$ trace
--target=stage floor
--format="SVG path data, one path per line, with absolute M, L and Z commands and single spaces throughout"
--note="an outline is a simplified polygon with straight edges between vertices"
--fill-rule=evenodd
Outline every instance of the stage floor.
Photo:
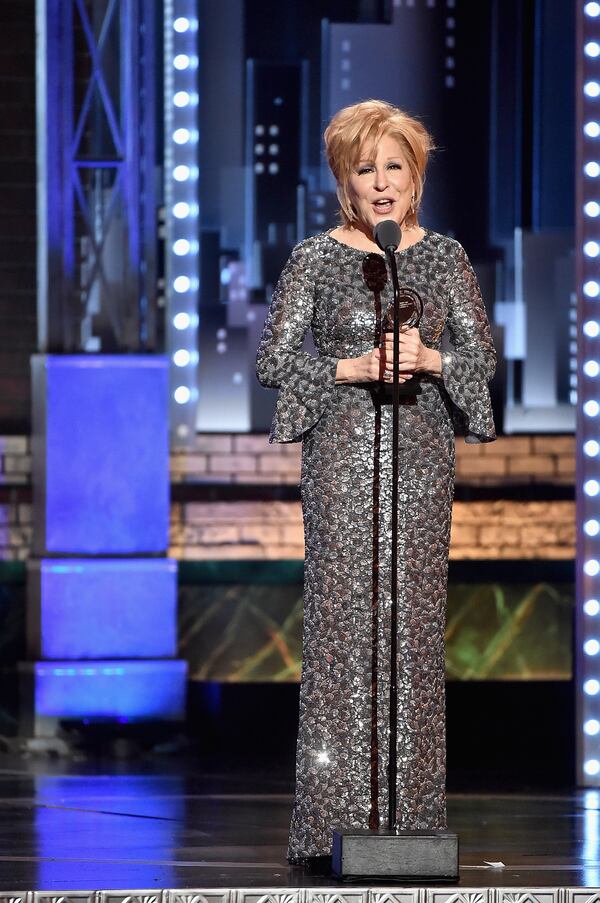
M 290 781 L 265 770 L 251 774 L 205 773 L 188 763 L 184 768 L 172 760 L 128 763 L 70 762 L 0 757 L 0 902 L 26 900 L 25 891 L 48 891 L 55 902 L 59 891 L 133 891 L 145 903 L 145 897 L 169 889 L 190 889 L 167 895 L 168 900 L 192 903 L 254 903 L 266 897 L 277 903 L 338 903 L 381 900 L 381 888 L 387 887 L 399 903 L 443 903 L 451 898 L 473 903 L 504 900 L 511 903 L 534 899 L 547 903 L 555 900 L 582 902 L 595 895 L 580 888 L 600 888 L 600 792 L 578 791 L 550 794 L 453 794 L 449 796 L 449 825 L 460 837 L 460 882 L 419 888 L 406 884 L 342 883 L 328 876 L 311 875 L 286 863 L 285 852 L 292 795 Z M 128 894 L 102 894 L 104 901 L 123 901 Z

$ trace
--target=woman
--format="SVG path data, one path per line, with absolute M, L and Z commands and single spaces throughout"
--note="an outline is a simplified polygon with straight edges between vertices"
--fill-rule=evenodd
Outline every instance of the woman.
M 385 827 L 387 815 L 388 712 L 391 535 L 392 407 L 382 401 L 382 384 L 392 382 L 392 333 L 382 334 L 382 323 L 393 295 L 383 256 L 371 236 L 378 221 L 395 219 L 403 235 L 396 253 L 400 283 L 417 291 L 425 305 L 419 327 L 403 330 L 400 340 L 401 383 L 414 376 L 418 390 L 402 398 L 400 413 L 400 454 L 398 578 L 398 822 L 401 829 L 446 828 L 445 769 L 445 688 L 444 643 L 448 554 L 454 481 L 454 427 L 471 443 L 495 439 L 488 386 L 495 369 L 495 353 L 478 283 L 463 247 L 456 241 L 418 225 L 418 215 L 431 139 L 421 123 L 382 101 L 367 101 L 345 108 L 335 115 L 324 133 L 328 161 L 337 182 L 342 225 L 297 244 L 276 285 L 258 351 L 257 376 L 262 385 L 280 388 L 270 442 L 302 442 L 301 491 L 305 536 L 303 656 L 295 802 L 288 851 L 291 863 L 330 854 L 333 827 Z M 310 327 L 318 353 L 316 358 L 300 350 Z M 448 327 L 454 350 L 439 352 L 443 327 Z

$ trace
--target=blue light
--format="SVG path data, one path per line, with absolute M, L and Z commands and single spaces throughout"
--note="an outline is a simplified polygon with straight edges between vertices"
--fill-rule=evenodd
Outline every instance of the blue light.
M 584 723 L 584 732 L 589 735 L 593 736 L 597 735 L 600 730 L 600 722 L 595 719 L 590 719 Z
M 600 54 L 600 45 L 594 41 L 589 41 L 584 46 L 584 52 L 587 56 L 591 58 L 597 58 Z
M 587 495 L 592 497 L 597 495 L 600 490 L 600 485 L 597 480 L 593 479 L 589 479 L 584 484 L 584 491 Z
M 597 138 L 600 134 L 600 124 L 595 121 L 588 121 L 584 126 L 584 133 L 587 137 L 592 138 Z
M 584 7 L 584 11 L 587 16 L 594 18 L 600 15 L 600 4 L 597 2 L 587 2 Z
M 586 416 L 592 417 L 596 417 L 600 410 L 600 406 L 598 402 L 594 400 L 589 400 L 583 405 L 583 409 Z
M 584 530 L 587 535 L 592 537 L 598 535 L 600 528 L 600 523 L 595 519 L 588 519 L 584 524 Z
M 600 444 L 595 440 L 589 440 L 584 443 L 583 450 L 587 457 L 595 457 L 599 454 L 600 450 Z
M 173 102 L 175 106 L 179 108 L 183 108 L 187 106 L 191 103 L 191 94 L 187 91 L 177 91 L 173 97 Z
M 600 571 L 600 562 L 595 559 L 588 559 L 584 564 L 584 572 L 589 576 L 596 576 Z
M 184 17 L 179 17 L 173 21 L 173 26 L 174 30 L 179 33 L 184 33 L 190 29 L 191 24 L 189 19 Z
M 173 62 L 175 69 L 182 71 L 188 68 L 192 65 L 192 59 L 189 55 L 181 53 L 183 54 L 178 54 L 174 57 Z
M 173 172 L 173 176 L 175 180 L 181 182 L 185 181 L 189 179 L 191 175 L 191 170 L 189 166 L 185 165 L 179 165 L 175 167 Z
M 584 644 L 584 651 L 587 655 L 592 656 L 597 655 L 600 650 L 600 644 L 597 639 L 588 639 Z
M 186 128 L 179 128 L 174 131 L 173 135 L 173 139 L 177 145 L 181 145 L 185 144 L 189 142 L 191 138 L 191 131 Z
M 589 360 L 584 363 L 583 369 L 586 376 L 591 377 L 596 377 L 600 372 L 600 364 L 595 360 Z
M 174 290 L 178 293 L 184 293 L 190 290 L 191 285 L 191 281 L 189 277 L 184 275 L 182 275 L 175 278 L 173 282 L 173 286 Z
M 177 239 L 173 244 L 173 253 L 178 256 L 184 256 L 191 252 L 191 244 L 189 240 L 185 239 Z
M 596 759 L 591 759 L 586 761 L 584 765 L 584 769 L 585 773 L 591 776 L 597 775 L 600 771 L 600 762 Z
M 173 355 L 173 360 L 176 366 L 180 367 L 184 367 L 189 365 L 191 361 L 191 355 L 189 351 L 185 349 L 178 349 Z
M 179 404 L 184 404 L 188 403 L 191 399 L 191 390 L 186 386 L 178 386 L 173 393 L 175 401 Z
M 595 161 L 588 161 L 584 166 L 584 171 L 587 176 L 591 178 L 597 178 L 600 173 L 600 165 Z
M 596 599 L 588 599 L 584 604 L 584 610 L 585 614 L 591 617 L 595 617 L 600 611 L 600 602 Z
M 584 323 L 583 328 L 584 333 L 589 337 L 593 338 L 597 337 L 600 333 L 600 326 L 597 321 L 589 320 Z
M 596 81 L 589 81 L 584 84 L 584 93 L 590 98 L 596 98 L 600 93 L 600 84 Z
M 592 696 L 597 695 L 600 689 L 600 684 L 598 680 L 594 679 L 586 680 L 583 686 L 584 691 L 587 695 Z
M 584 206 L 584 211 L 585 215 L 594 218 L 600 216 L 600 204 L 595 201 L 588 201 Z
M 188 328 L 192 325 L 190 315 L 184 312 L 179 312 L 173 319 L 173 324 L 176 330 L 184 330 Z
M 183 219 L 188 217 L 191 213 L 191 205 L 186 202 L 177 202 L 173 207 L 172 211 L 174 216 L 178 219 Z

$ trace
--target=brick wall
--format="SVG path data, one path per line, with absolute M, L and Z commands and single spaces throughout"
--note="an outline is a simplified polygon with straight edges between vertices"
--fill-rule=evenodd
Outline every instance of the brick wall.
M 171 509 L 171 554 L 180 559 L 294 559 L 303 557 L 303 528 L 299 501 L 247 500 L 234 499 L 230 501 L 175 501 Z M 491 500 L 455 501 L 453 516 L 451 551 L 452 559 L 513 558 L 567 559 L 574 557 L 575 535 L 574 502 L 565 499 L 516 500 L 498 498 Z M 172 459 L 172 482 L 185 492 L 185 484 L 227 484 L 298 485 L 300 445 L 269 445 L 265 435 L 221 435 L 198 435 L 193 451 L 175 454 Z M 504 437 L 488 445 L 470 446 L 457 440 L 457 487 L 506 487 L 534 485 L 561 486 L 572 484 L 574 476 L 574 438 L 568 436 Z M 31 455 L 27 437 L 0 437 L 0 483 L 3 487 L 4 502 L 0 504 L 0 560 L 26 559 L 31 539 L 31 505 L 22 499 L 23 489 L 30 483 Z

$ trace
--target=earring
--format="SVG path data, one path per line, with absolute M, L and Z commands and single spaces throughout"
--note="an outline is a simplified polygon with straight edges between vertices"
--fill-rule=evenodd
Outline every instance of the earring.
M 414 204 L 416 199 L 414 193 L 413 194 L 411 200 L 410 212 L 411 216 L 415 214 L 415 208 Z

